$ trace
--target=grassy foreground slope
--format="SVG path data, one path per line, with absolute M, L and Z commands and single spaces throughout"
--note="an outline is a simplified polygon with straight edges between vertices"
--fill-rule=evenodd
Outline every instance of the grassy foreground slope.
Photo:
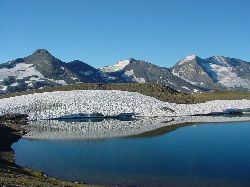
M 221 100 L 244 99 L 250 99 L 250 92 L 230 91 L 218 91 L 201 93 L 193 94 L 187 94 L 178 92 L 166 86 L 157 84 L 143 83 L 123 83 L 103 84 L 85 83 L 80 84 L 76 84 L 61 86 L 52 87 L 48 87 L 43 89 L 39 89 L 29 90 L 24 92 L 14 93 L 10 94 L 0 95 L 0 99 L 10 97 L 28 94 L 34 93 L 38 93 L 58 91 L 82 90 L 119 90 L 133 92 L 137 92 L 149 96 L 154 97 L 162 101 L 174 103 L 196 103 L 205 102 L 211 100 Z
M 196 102 L 202 102 L 212 100 L 229 100 L 246 99 L 250 99 L 250 92 L 234 91 L 215 91 L 213 92 L 206 92 L 193 95 Z

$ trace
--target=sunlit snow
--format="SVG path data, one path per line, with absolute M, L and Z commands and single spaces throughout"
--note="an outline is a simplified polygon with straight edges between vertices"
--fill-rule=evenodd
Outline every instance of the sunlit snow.
M 179 104 L 160 101 L 152 97 L 146 96 L 138 93 L 132 92 L 112 90 L 75 90 L 73 91 L 62 91 L 39 93 L 31 94 L 9 98 L 0 99 L 0 114 L 11 113 L 21 113 L 28 114 L 30 120 L 64 118 L 65 116 L 76 115 L 81 115 L 99 113 L 105 116 L 116 116 L 125 113 L 132 113 L 138 116 L 182 116 L 202 114 L 220 113 L 224 113 L 241 110 L 250 110 L 250 100 L 223 100 L 209 101 L 205 103 L 193 104 Z
M 32 68 L 32 64 L 18 63 L 20 64 L 16 64 L 15 67 L 8 69 L 9 68 L 4 68 L 0 69 L 0 81 L 2 81 L 10 76 L 13 76 L 17 78 L 15 79 L 22 79 L 26 77 L 35 76 L 40 77 L 38 78 L 43 78 L 44 76 L 38 71 L 33 67 Z
M 122 70 L 126 66 L 130 63 L 130 61 L 128 58 L 127 60 L 123 60 L 119 61 L 115 64 L 111 66 L 105 66 L 101 68 L 100 69 L 104 72 L 114 72 Z

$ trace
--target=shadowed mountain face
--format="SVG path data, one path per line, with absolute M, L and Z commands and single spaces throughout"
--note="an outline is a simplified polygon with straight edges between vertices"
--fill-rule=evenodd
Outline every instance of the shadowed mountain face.
M 67 63 L 60 60 L 51 55 L 46 49 L 37 49 L 32 55 L 14 60 L 0 65 L 0 93 L 8 93 L 22 91 L 30 89 L 40 89 L 44 87 L 80 83 L 129 83 L 133 82 L 146 83 L 156 83 L 164 85 L 181 92 L 191 93 L 215 89 L 220 90 L 234 89 L 239 90 L 250 90 L 250 80 L 249 82 L 250 67 L 249 63 L 241 60 L 224 57 L 211 57 L 206 59 L 202 59 L 194 55 L 186 57 L 186 58 L 179 62 L 171 69 L 154 65 L 144 61 L 132 59 L 122 60 L 111 66 L 107 66 L 97 69 L 81 61 L 77 60 Z
M 205 88 L 209 89 L 222 90 L 250 90 L 250 63 L 238 59 L 220 56 L 216 56 L 205 59 L 202 59 L 197 56 L 193 55 L 180 61 L 171 69 L 173 74 L 187 81 L 194 85 Z

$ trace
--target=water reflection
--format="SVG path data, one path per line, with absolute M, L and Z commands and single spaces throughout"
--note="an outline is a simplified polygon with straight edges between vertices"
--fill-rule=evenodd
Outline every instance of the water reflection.
M 170 131 L 174 130 L 180 127 L 190 125 L 194 123 L 217 122 L 247 121 L 250 121 L 250 116 L 233 116 L 195 116 L 177 117 L 173 118 L 169 117 L 145 118 L 130 120 L 105 119 L 101 118 L 86 119 L 79 119 L 71 120 L 73 119 L 61 120 L 49 120 L 31 121 L 25 128 L 30 132 L 23 138 L 38 139 L 47 139 L 70 140 L 74 139 L 81 140 L 94 140 L 110 138 L 119 137 L 136 137 L 153 136 L 163 134 Z

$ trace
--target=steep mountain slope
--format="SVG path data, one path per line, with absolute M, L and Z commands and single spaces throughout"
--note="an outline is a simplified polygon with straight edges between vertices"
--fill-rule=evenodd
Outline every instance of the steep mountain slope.
M 71 71 L 72 72 L 74 72 L 78 78 L 77 80 L 80 82 L 85 82 L 90 83 L 94 82 L 95 83 L 101 82 L 105 82 L 105 77 L 106 77 L 102 72 L 95 68 L 83 62 L 78 60 L 75 60 L 65 64 Z
M 115 64 L 111 66 L 107 66 L 99 69 L 101 70 L 111 77 L 114 77 L 115 80 L 118 80 L 122 82 L 126 82 L 149 83 L 153 83 L 162 84 L 170 87 L 176 90 L 184 92 L 196 92 L 201 90 L 199 87 L 195 86 L 176 76 L 172 74 L 170 70 L 167 68 L 157 66 L 144 61 L 132 59 L 133 58 L 125 60 L 119 61 Z
M 180 61 L 171 69 L 172 73 L 177 76 L 187 81 L 194 85 L 205 88 L 209 89 L 224 90 L 250 90 L 250 63 L 248 62 L 233 58 L 226 57 L 220 56 L 214 56 L 206 59 L 202 59 L 195 55 L 191 55 Z

